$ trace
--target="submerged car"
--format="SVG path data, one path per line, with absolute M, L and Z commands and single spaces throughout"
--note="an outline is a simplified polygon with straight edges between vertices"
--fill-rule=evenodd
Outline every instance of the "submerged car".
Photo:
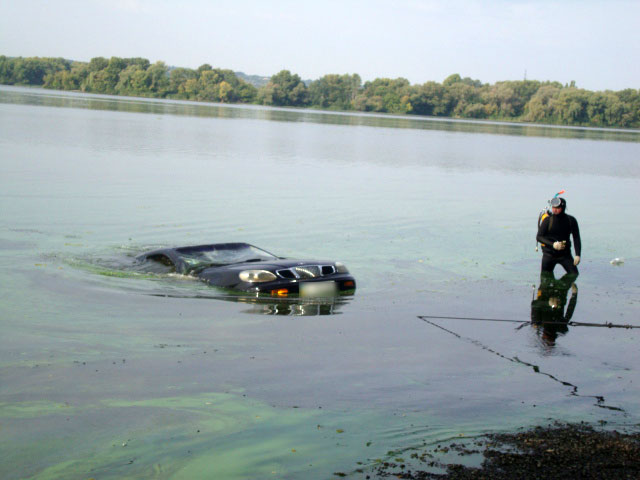
M 159 272 L 171 272 L 194 276 L 213 286 L 254 293 L 265 293 L 274 296 L 298 295 L 303 296 L 327 297 L 355 291 L 356 281 L 341 262 L 310 260 L 298 260 L 282 258 L 247 243 L 222 243 L 215 244 L 158 249 L 139 255 L 136 260 L 149 266 L 149 270 Z

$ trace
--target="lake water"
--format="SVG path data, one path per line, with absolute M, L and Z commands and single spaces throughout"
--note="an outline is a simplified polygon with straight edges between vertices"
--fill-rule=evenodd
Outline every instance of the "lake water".
M 331 478 L 336 471 L 359 479 L 380 461 L 403 457 L 453 439 L 469 440 L 480 434 L 542 424 L 554 419 L 629 428 L 640 423 L 639 329 L 570 326 L 556 336 L 530 324 L 476 319 L 529 321 L 538 285 L 540 254 L 535 252 L 536 219 L 552 194 L 565 188 L 569 212 L 579 220 L 584 251 L 574 301 L 573 322 L 640 326 L 640 132 L 469 122 L 123 98 L 0 86 L 0 478 L 166 478 L 277 479 Z M 269 300 L 229 294 L 185 277 L 141 275 L 130 268 L 133 256 L 150 248 L 243 240 L 282 256 L 342 260 L 359 282 L 355 295 L 332 300 Z

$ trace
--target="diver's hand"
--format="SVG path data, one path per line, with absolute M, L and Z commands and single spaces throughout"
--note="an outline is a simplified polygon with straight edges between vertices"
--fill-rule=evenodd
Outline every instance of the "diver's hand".
M 580 262 L 580 256 L 578 255 L 577 254 L 574 258 L 574 266 L 577 266 Z
M 562 250 L 565 248 L 565 244 L 563 242 L 557 241 L 553 243 L 553 247 L 554 249 L 560 251 L 558 250 Z
M 578 293 L 578 289 L 576 284 L 574 283 L 572 283 L 571 288 L 572 294 L 574 295 Z

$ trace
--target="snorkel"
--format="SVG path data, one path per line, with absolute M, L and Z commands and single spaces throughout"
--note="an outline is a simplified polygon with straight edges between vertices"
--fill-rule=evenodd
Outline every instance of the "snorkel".
M 551 210 L 553 214 L 557 214 L 556 209 L 560 209 L 560 213 L 564 213 L 566 209 L 566 202 L 564 198 L 560 197 L 559 198 L 557 193 L 556 196 L 553 197 L 550 202 Z
M 549 200 L 548 201 L 548 206 L 543 209 L 540 215 L 539 220 L 540 224 L 544 214 L 550 215 L 551 213 L 551 207 L 553 206 L 554 200 L 556 200 L 559 196 L 560 195 L 565 193 L 565 192 L 564 188 L 558 192 Z
M 563 188 L 562 190 L 558 192 L 553 196 L 551 200 L 549 200 L 549 204 L 551 204 L 552 200 L 559 196 L 560 195 L 565 193 L 565 191 Z

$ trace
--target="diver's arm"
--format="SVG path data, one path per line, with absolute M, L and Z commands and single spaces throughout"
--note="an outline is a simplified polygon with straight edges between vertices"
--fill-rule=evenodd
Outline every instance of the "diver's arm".
M 576 256 L 581 256 L 581 241 L 578 223 L 574 216 L 572 219 L 571 225 L 572 225 L 571 233 L 573 237 L 574 248 Z
M 538 242 L 550 248 L 552 248 L 555 240 L 546 236 L 549 228 L 548 225 L 551 217 L 547 216 L 541 223 L 538 230 L 536 238 Z

